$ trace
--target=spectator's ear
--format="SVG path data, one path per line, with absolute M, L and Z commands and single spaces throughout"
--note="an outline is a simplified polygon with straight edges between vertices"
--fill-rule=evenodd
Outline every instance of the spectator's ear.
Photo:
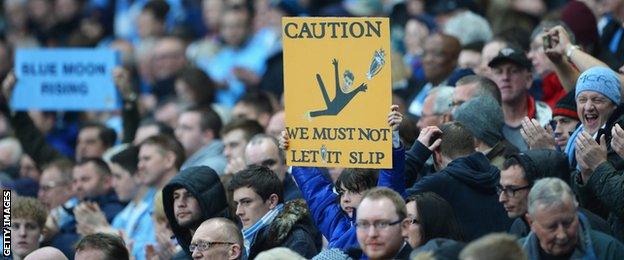
M 230 245 L 230 247 L 228 251 L 228 259 L 232 260 L 241 259 L 242 257 L 242 251 L 241 247 L 237 244 L 232 244 L 234 245 Z
M 272 209 L 273 209 L 278 205 L 279 201 L 279 199 L 278 195 L 273 193 L 274 194 L 271 194 L 267 200 L 269 204 L 269 208 Z

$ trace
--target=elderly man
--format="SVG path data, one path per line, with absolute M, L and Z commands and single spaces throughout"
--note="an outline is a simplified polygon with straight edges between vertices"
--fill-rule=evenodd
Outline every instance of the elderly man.
M 528 197 L 528 213 L 527 217 L 531 226 L 531 231 L 528 236 L 520 240 L 523 248 L 527 253 L 530 259 L 550 258 L 575 259 L 624 259 L 624 246 L 612 237 L 598 231 L 593 230 L 585 217 L 577 212 L 578 203 L 569 186 L 563 181 L 557 178 L 545 178 L 536 182 Z
M 454 88 L 447 86 L 441 86 L 435 88 L 431 90 L 425 99 L 424 102 L 421 116 L 418 121 L 417 126 L 422 129 L 428 126 L 435 126 L 440 127 L 444 123 L 450 121 L 451 118 L 450 113 L 451 98 L 453 94 Z
M 569 179 L 569 174 L 570 170 L 565 157 L 562 153 L 548 149 L 539 149 L 511 155 L 504 163 L 504 168 L 501 172 L 497 191 L 499 195 L 499 202 L 503 204 L 507 213 L 508 217 L 515 220 L 508 232 L 522 238 L 528 234 L 530 230 L 530 226 L 526 216 L 527 210 L 527 203 L 529 191 L 536 181 L 542 178 L 549 177 L 555 177 L 565 180 Z M 579 212 L 586 216 L 593 229 L 610 234 L 610 229 L 606 221 L 585 209 L 579 207 Z
M 408 259 L 412 249 L 408 243 L 402 239 L 402 230 L 406 229 L 410 222 L 410 220 L 406 218 L 407 214 L 405 203 L 401 196 L 396 192 L 388 188 L 373 188 L 365 193 L 358 209 L 358 213 L 356 217 L 356 229 L 357 239 L 361 249 L 349 250 L 349 255 L 354 259 L 361 259 L 362 254 L 370 259 Z
M 228 219 L 224 218 L 212 218 L 203 222 L 197 229 L 193 236 L 190 246 L 190 250 L 194 259 L 203 260 L 213 259 L 218 260 L 240 260 L 243 256 L 243 238 L 240 230 L 235 223 Z
M 575 96 L 576 100 L 577 111 L 581 124 L 571 135 L 566 147 L 565 151 L 572 166 L 576 166 L 578 158 L 575 153 L 587 145 L 579 147 L 577 138 L 581 136 L 583 132 L 593 139 L 600 140 L 601 135 L 604 135 L 604 143 L 608 150 L 607 160 L 612 163 L 615 168 L 619 170 L 624 168 L 624 162 L 613 150 L 610 144 L 611 138 L 611 129 L 616 123 L 624 126 L 624 106 L 620 106 L 621 100 L 621 83 L 617 74 L 609 68 L 601 67 L 594 67 L 582 73 L 577 80 Z M 594 170 L 597 164 L 583 165 L 578 161 L 582 173 L 581 177 L 587 177 L 588 173 Z M 588 178 L 583 178 L 583 183 Z

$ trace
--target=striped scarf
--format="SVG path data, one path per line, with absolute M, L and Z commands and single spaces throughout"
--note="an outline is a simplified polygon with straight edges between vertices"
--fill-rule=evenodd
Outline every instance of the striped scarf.
M 255 239 L 256 235 L 258 231 L 272 223 L 275 218 L 283 209 L 284 205 L 280 203 L 273 209 L 268 212 L 257 222 L 253 225 L 247 229 L 242 230 L 243 236 L 244 238 L 245 256 L 249 256 L 249 251 Z

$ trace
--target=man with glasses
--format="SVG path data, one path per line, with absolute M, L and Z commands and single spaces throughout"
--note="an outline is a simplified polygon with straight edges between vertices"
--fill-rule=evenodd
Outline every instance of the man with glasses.
M 245 149 L 244 158 L 246 165 L 258 165 L 268 167 L 278 177 L 282 184 L 283 188 L 283 200 L 286 201 L 302 198 L 301 192 L 289 172 L 287 172 L 288 168 L 286 164 L 285 156 L 279 148 L 279 144 L 277 140 L 271 136 L 264 134 L 257 134 L 249 141 Z
M 400 194 L 388 188 L 374 188 L 366 191 L 360 204 L 356 218 L 356 230 L 357 238 L 360 248 L 358 249 L 350 249 L 347 254 L 354 259 L 361 259 L 363 255 L 372 260 L 377 259 L 408 259 L 412 249 L 408 243 L 403 238 L 402 231 L 408 228 L 411 220 L 406 218 L 407 214 L 405 203 Z
M 311 258 L 321 250 L 321 237 L 311 218 L 305 200 L 294 200 L 284 203 L 282 183 L 269 167 L 253 165 L 233 175 L 228 186 L 228 191 L 232 192 L 236 215 L 239 219 L 242 225 L 245 253 L 249 259 L 253 259 L 261 252 L 277 247 L 286 247 L 307 258 Z
M 570 170 L 565 156 L 561 153 L 553 150 L 545 149 L 539 150 L 530 150 L 524 153 L 520 153 L 512 155 L 505 161 L 500 176 L 499 184 L 496 186 L 499 197 L 499 202 L 503 204 L 509 218 L 514 220 L 509 233 L 522 237 L 527 236 L 530 230 L 530 225 L 527 219 L 527 204 L 529 191 L 535 182 L 541 178 L 550 177 L 554 177 L 566 180 L 569 179 Z M 599 217 L 584 209 L 579 208 L 581 214 L 586 215 L 593 228 L 609 234 L 609 225 Z
M 243 253 L 243 239 L 241 231 L 234 222 L 225 218 L 213 218 L 205 221 L 200 225 L 194 234 L 189 249 L 192 254 L 193 259 L 200 260 L 238 260 L 242 259 Z

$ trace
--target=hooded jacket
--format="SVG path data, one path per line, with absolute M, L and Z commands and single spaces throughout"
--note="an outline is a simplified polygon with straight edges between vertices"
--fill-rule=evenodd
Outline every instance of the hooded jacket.
M 185 253 L 190 257 L 192 253 L 188 250 L 192 237 L 191 232 L 191 228 L 196 228 L 204 221 L 210 218 L 217 217 L 228 217 L 228 205 L 225 190 L 216 172 L 208 166 L 196 166 L 187 168 L 171 179 L 169 183 L 164 187 L 162 192 L 163 198 L 163 207 L 169 223 L 174 234 L 179 244 Z M 174 215 L 173 200 L 173 192 L 180 188 L 184 188 L 197 199 L 201 210 L 201 218 L 189 227 L 183 227 L 178 224 Z
M 439 195 L 451 204 L 465 235 L 466 240 L 470 241 L 492 232 L 507 232 L 512 222 L 507 216 L 502 204 L 499 203 L 495 187 L 500 177 L 500 171 L 490 164 L 489 160 L 481 152 L 475 152 L 465 157 L 461 157 L 451 161 L 445 169 L 432 175 L 426 176 L 407 191 L 408 195 L 430 191 Z
M 277 247 L 286 247 L 309 259 L 319 253 L 322 247 L 322 242 L 318 231 L 311 220 L 309 211 L 305 201 L 301 199 L 297 199 L 285 203 L 284 208 L 270 224 L 259 230 L 253 243 L 250 247 L 248 259 L 253 259 L 261 252 Z

